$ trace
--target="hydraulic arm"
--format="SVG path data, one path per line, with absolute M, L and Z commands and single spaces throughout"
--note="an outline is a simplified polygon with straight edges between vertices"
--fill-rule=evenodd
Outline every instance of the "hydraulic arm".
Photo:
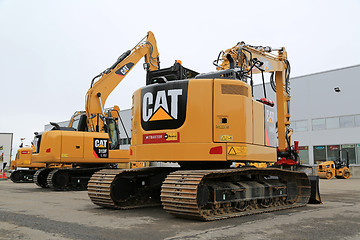
M 240 78 L 246 81 L 249 80 L 252 87 L 253 85 L 253 79 L 252 81 L 253 74 L 261 73 L 264 81 L 263 72 L 269 72 L 275 75 L 275 84 L 273 84 L 273 78 L 271 79 L 272 85 L 276 93 L 277 108 L 278 130 L 278 148 L 280 152 L 285 152 L 287 148 L 290 148 L 290 131 L 290 91 L 289 84 L 290 66 L 285 48 L 275 49 L 268 47 L 246 45 L 245 43 L 241 42 L 235 46 L 220 53 L 218 60 L 214 61 L 214 63 L 217 67 L 218 70 L 233 69 L 237 70 Z
M 39 170 L 34 176 L 34 180 L 36 184 L 42 187 L 50 186 L 55 189 L 82 189 L 86 187 L 89 179 L 93 172 L 106 168 L 111 168 L 114 164 L 118 164 L 118 167 L 128 165 L 130 152 L 129 150 L 120 149 L 119 132 L 117 119 L 121 120 L 119 114 L 119 109 L 115 107 L 109 110 L 104 108 L 106 100 L 111 93 L 143 56 L 145 59 L 145 70 L 155 70 L 159 68 L 159 54 L 157 49 L 155 37 L 152 32 L 150 32 L 133 48 L 123 53 L 113 65 L 98 75 L 91 81 L 91 85 L 86 95 L 85 110 L 87 127 L 85 131 L 70 131 L 67 129 L 62 129 L 58 126 L 54 126 L 56 131 L 50 131 L 35 137 L 36 141 L 36 150 L 33 155 L 36 162 L 46 163 L 48 165 L 55 163 L 65 163 L 73 165 L 73 169 L 58 169 L 54 170 L 46 169 Z
M 145 62 L 144 66 L 146 70 L 156 70 L 160 68 L 159 53 L 157 47 L 155 38 L 153 33 L 150 30 L 146 36 L 133 48 L 123 53 L 113 65 L 95 77 L 91 82 L 91 86 L 86 95 L 86 106 L 85 104 L 86 111 L 89 121 L 89 125 L 92 130 L 98 132 L 102 127 L 102 121 L 99 121 L 99 117 L 104 114 L 104 107 L 106 100 L 110 94 L 138 62 L 143 57 L 145 58 Z M 96 78 L 100 78 L 99 80 L 95 82 Z

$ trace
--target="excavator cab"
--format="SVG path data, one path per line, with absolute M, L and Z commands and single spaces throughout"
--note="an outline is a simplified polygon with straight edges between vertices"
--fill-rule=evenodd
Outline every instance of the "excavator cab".
M 118 125 L 115 118 L 110 117 L 106 117 L 105 120 L 105 126 L 104 124 L 105 132 L 107 132 L 109 135 L 109 147 L 111 150 L 115 149 L 119 149 L 120 144 L 120 140 L 119 138 L 120 134 L 119 132 Z
M 87 126 L 87 116 L 85 114 L 80 116 L 79 117 L 76 121 L 76 123 L 74 119 L 73 125 L 72 127 L 76 129 L 78 130 L 76 131 L 88 131 Z

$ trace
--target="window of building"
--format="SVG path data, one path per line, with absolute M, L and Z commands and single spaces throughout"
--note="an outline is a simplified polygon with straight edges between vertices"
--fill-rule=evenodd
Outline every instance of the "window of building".
M 314 163 L 317 164 L 320 162 L 325 161 L 326 161 L 326 147 L 324 146 L 315 146 L 313 147 L 314 153 Z
M 340 127 L 339 118 L 340 117 L 333 117 L 331 118 L 326 118 L 326 129 L 335 129 Z
M 357 164 L 360 164 L 360 144 L 356 144 L 356 148 L 357 158 Z
M 312 130 L 324 130 L 326 127 L 325 123 L 325 119 L 323 118 L 321 119 L 312 119 Z
M 300 160 L 302 164 L 309 164 L 309 153 L 308 146 L 300 146 L 299 149 L 299 154 Z
M 349 161 L 350 164 L 356 164 L 356 158 L 355 149 L 355 145 L 353 144 L 345 144 L 341 145 L 342 152 L 342 156 L 345 160 L 346 159 L 346 155 L 343 154 L 347 154 L 344 152 L 347 152 L 348 153 Z
M 343 128 L 349 128 L 354 127 L 354 120 L 355 120 L 354 116 L 343 116 L 341 117 L 340 118 L 340 127 Z
M 301 132 L 308 131 L 308 127 L 307 120 L 302 120 L 300 121 L 296 121 L 294 125 L 295 126 L 294 131 L 299 132 Z
M 355 125 L 356 127 L 360 127 L 360 115 L 355 115 Z
M 327 160 L 330 161 L 337 161 L 339 158 L 340 146 L 338 145 L 331 145 L 327 146 Z

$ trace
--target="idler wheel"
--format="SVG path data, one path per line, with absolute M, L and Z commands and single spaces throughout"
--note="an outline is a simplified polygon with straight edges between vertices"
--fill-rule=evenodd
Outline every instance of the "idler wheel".
M 12 173 L 10 177 L 11 180 L 16 183 L 16 182 L 20 182 L 23 178 L 23 176 L 22 172 L 18 171 L 16 171 Z
M 112 184 L 112 189 L 116 189 L 119 191 L 111 191 L 112 194 L 111 195 L 113 200 L 119 202 L 123 202 L 135 195 L 135 184 L 131 179 L 125 178 L 118 178 L 114 180 Z
M 55 183 L 56 187 L 65 187 L 69 185 L 69 175 L 65 172 L 60 171 L 56 173 L 53 177 L 53 182 Z

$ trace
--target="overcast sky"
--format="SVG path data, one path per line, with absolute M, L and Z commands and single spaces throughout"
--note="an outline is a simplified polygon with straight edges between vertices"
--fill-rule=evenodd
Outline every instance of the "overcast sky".
M 93 77 L 111 65 L 125 51 L 132 48 L 149 30 L 154 32 L 158 45 L 162 67 L 167 67 L 173 64 L 175 59 L 181 59 L 184 66 L 200 72 L 215 71 L 212 61 L 217 58 L 219 51 L 233 46 L 241 40 L 249 44 L 277 47 L 284 46 L 287 50 L 292 69 L 291 77 L 299 76 L 344 67 L 360 64 L 360 0 L 325 1 L 308 0 L 288 1 L 265 0 L 255 1 L 193 1 L 182 0 L 178 1 L 119 1 L 101 0 L 96 1 L 52 0 L 0 0 L 0 132 L 14 132 L 14 152 L 20 143 L 20 138 L 25 137 L 25 143 L 29 145 L 33 138 L 33 132 L 44 130 L 44 125 L 52 121 L 67 121 L 76 110 L 84 110 L 85 96 Z M 142 68 L 142 60 L 109 97 L 105 105 L 109 107 L 115 104 L 122 109 L 131 108 L 131 94 L 145 84 L 145 73 Z

